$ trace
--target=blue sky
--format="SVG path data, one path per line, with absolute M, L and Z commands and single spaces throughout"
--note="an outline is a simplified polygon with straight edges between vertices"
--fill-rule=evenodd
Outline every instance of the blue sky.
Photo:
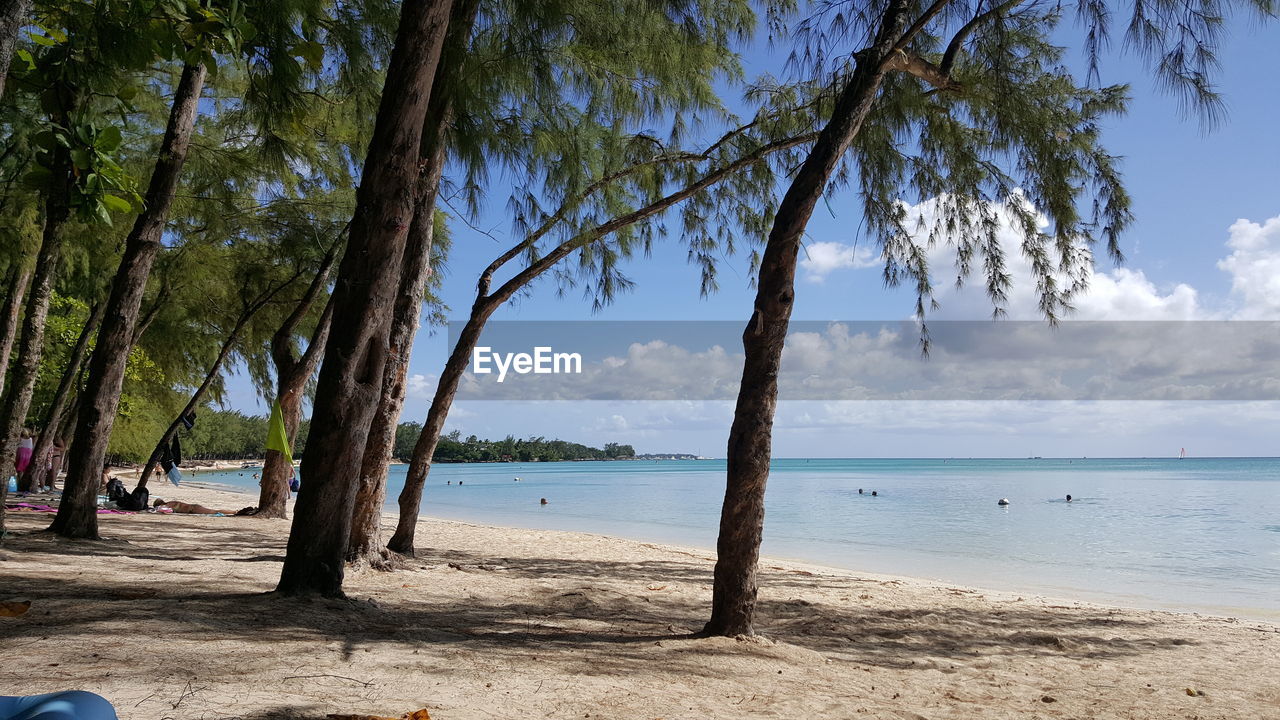
M 1265 224 L 1280 214 L 1280 90 L 1273 73 L 1280 61 L 1275 32 L 1245 21 L 1231 22 L 1223 50 L 1220 84 L 1228 105 L 1227 121 L 1211 134 L 1180 114 L 1177 99 L 1157 92 L 1139 60 L 1117 52 L 1102 65 L 1104 83 L 1131 83 L 1130 113 L 1107 123 L 1105 145 L 1121 157 L 1137 221 L 1121 241 L 1128 260 L 1121 270 L 1100 259 L 1092 293 L 1080 302 L 1082 317 L 1101 319 L 1280 319 L 1280 298 L 1268 292 L 1280 279 L 1280 222 Z M 776 456 L 883 456 L 1170 455 L 1183 445 L 1195 455 L 1280 455 L 1272 437 L 1280 411 L 1277 403 L 1005 403 L 948 401 L 933 403 L 783 403 L 775 436 Z M 722 457 L 731 411 L 729 403 L 521 403 L 470 401 L 457 404 L 449 425 L 480 436 L 543 435 L 591 443 L 628 442 L 643 451 L 680 451 Z M 753 299 L 744 256 L 729 260 L 722 267 L 720 293 L 700 299 L 698 270 L 688 265 L 678 237 L 659 244 L 651 258 L 632 261 L 625 269 L 637 286 L 598 315 L 574 293 L 560 299 L 549 277 L 495 315 L 495 320 L 720 320 L 746 322 Z M 800 272 L 794 318 L 800 320 L 885 320 L 909 316 L 914 298 L 908 291 L 883 288 L 878 267 L 854 261 L 860 213 L 839 200 L 819 206 L 805 238 L 811 252 Z M 479 225 L 488 235 L 454 222 L 454 245 L 443 295 L 458 320 L 470 305 L 475 276 L 494 256 L 516 241 L 505 213 L 506 195 L 497 188 Z M 416 378 L 402 419 L 422 420 L 447 349 L 446 331 L 422 331 L 416 344 L 409 373 Z M 942 317 L 980 319 L 989 313 L 980 293 L 944 291 Z M 787 49 L 765 47 L 762 40 L 744 54 L 749 74 L 780 71 Z M 264 412 L 242 372 L 229 385 L 228 405 L 250 412 Z M 1035 318 L 1025 284 L 1021 295 L 1015 288 L 1012 316 Z

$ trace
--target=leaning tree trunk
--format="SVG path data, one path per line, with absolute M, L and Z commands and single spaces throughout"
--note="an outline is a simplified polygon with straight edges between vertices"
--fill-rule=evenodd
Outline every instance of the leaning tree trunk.
M 46 469 L 47 457 L 59 432 L 69 400 L 73 395 L 72 390 L 77 387 L 88 348 L 90 338 L 97 329 L 103 315 L 103 303 L 95 303 L 91 309 L 90 314 L 73 348 L 46 416 L 45 421 L 34 446 L 31 463 L 21 479 L 20 486 L 25 492 L 40 484 L 40 480 Z
M 21 28 L 28 22 L 28 17 L 31 6 L 31 0 L 0 0 L 0 97 L 3 97 L 7 75 L 12 58 L 16 52 L 17 38 Z
M 389 550 L 411 557 L 415 554 L 414 540 L 422 494 L 434 454 L 442 434 L 444 425 L 461 380 L 471 358 L 471 353 L 479 338 L 485 323 L 501 303 L 487 297 L 476 300 L 471 316 L 460 333 L 454 348 L 441 374 L 424 426 L 415 446 L 402 491 L 398 498 L 399 514 L 396 530 L 386 546 Z
M 363 459 L 368 429 L 376 412 L 386 363 L 390 326 L 408 231 L 415 210 L 421 165 L 420 150 L 427 108 L 452 4 L 449 0 L 405 0 L 401 7 L 400 24 L 358 193 L 346 252 L 337 281 L 334 320 L 319 376 L 307 447 L 301 467 L 302 481 L 278 590 L 284 595 L 315 595 L 342 597 L 343 562 L 350 530 L 352 500 Z
M 9 388 L 0 411 L 0 478 L 5 482 L 0 482 L 0 538 L 4 533 L 4 500 L 7 494 L 9 473 L 14 466 L 18 437 L 25 420 L 34 391 L 43 347 L 46 322 L 61 252 L 64 229 L 70 214 L 69 199 L 71 180 L 69 154 L 60 148 L 54 152 L 52 180 L 46 194 L 45 215 L 41 246 L 37 258 L 31 287 L 28 294 L 17 360 L 13 365 Z
M 33 267 L 21 261 L 12 268 L 9 286 L 9 293 L 0 312 L 0 395 L 2 397 L 13 346 L 20 323 L 23 301 L 32 277 Z
M 837 99 L 832 116 L 794 178 L 777 211 L 760 266 L 754 312 L 743 334 L 745 363 L 727 451 L 727 483 L 717 544 L 717 561 L 714 572 L 712 616 L 702 632 L 708 635 L 752 635 L 758 587 L 757 570 L 764 518 L 764 498 L 771 454 L 771 433 L 777 397 L 779 367 L 794 299 L 794 279 L 801 238 L 807 223 L 832 174 L 873 106 L 885 71 L 879 66 L 893 39 L 883 40 L 889 33 L 881 31 L 881 42 L 859 57 L 857 68 Z
M 163 455 L 164 449 L 169 446 L 178 430 L 183 424 L 183 419 L 199 408 L 205 395 L 221 372 L 222 368 L 239 338 L 240 333 L 265 302 L 261 302 L 249 307 L 241 314 L 231 332 L 223 342 L 215 359 L 208 370 L 202 382 L 193 393 L 182 410 L 166 429 L 153 451 L 143 469 L 136 487 L 144 489 Z
M 96 504 L 102 468 L 117 411 L 129 352 L 138 335 L 135 331 L 142 300 L 153 263 L 160 250 L 163 232 L 189 148 L 206 71 L 203 64 L 185 64 L 175 93 L 166 130 L 145 199 L 146 209 L 136 220 L 125 244 L 125 250 L 112 285 L 103 325 L 89 364 L 89 379 L 84 392 L 73 442 L 77 451 L 70 456 L 62 501 L 50 529 L 62 536 L 73 538 L 97 538 Z
M 277 401 L 281 407 L 288 445 L 293 447 L 300 422 L 303 395 L 307 381 L 313 376 L 331 327 L 334 304 L 331 296 L 313 333 L 307 348 L 300 360 L 292 358 L 291 338 L 293 331 L 284 325 L 273 340 L 273 353 L 277 370 Z M 255 517 L 286 519 L 286 506 L 289 495 L 289 482 L 294 469 L 279 451 L 267 449 L 265 455 L 260 485 L 260 499 Z M 329 270 L 326 266 L 321 274 L 326 278 Z M 318 275 L 319 285 L 325 281 Z M 306 311 L 300 303 L 299 309 Z

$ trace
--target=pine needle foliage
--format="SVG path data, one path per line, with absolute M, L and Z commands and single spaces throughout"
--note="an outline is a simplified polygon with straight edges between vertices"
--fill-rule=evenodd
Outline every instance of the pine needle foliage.
M 829 198 L 843 198 L 842 189 L 855 189 L 867 236 L 882 251 L 885 284 L 913 286 L 920 320 L 934 307 L 935 271 L 928 262 L 930 248 L 947 243 L 955 248 L 954 282 L 959 286 L 977 277 L 991 300 L 995 317 L 1005 314 L 1011 279 L 999 234 L 1010 224 L 1034 273 L 1040 312 L 1053 324 L 1072 311 L 1072 299 L 1086 289 L 1099 243 L 1114 262 L 1123 262 L 1119 236 L 1131 224 L 1130 199 L 1122 181 L 1121 160 L 1102 143 L 1102 123 L 1127 109 L 1128 85 L 1101 85 L 1101 68 L 1116 26 L 1124 26 L 1123 50 L 1145 62 L 1158 87 L 1177 96 L 1182 108 L 1210 129 L 1221 119 L 1223 104 L 1213 79 L 1225 16 L 1236 11 L 1268 19 L 1276 13 L 1272 0 L 1163 0 L 1126 3 L 1084 0 L 1072 4 L 1039 0 L 942 0 L 908 3 L 909 26 L 896 47 L 873 108 L 829 186 Z M 855 2 L 828 0 L 809 4 L 798 19 L 785 8 L 770 17 L 771 30 L 795 43 L 786 68 L 797 80 L 790 92 L 819 99 L 834 97 L 874 39 L 891 1 Z M 1054 42 L 1070 36 L 1069 21 L 1078 25 L 1085 72 L 1074 69 L 1070 52 Z

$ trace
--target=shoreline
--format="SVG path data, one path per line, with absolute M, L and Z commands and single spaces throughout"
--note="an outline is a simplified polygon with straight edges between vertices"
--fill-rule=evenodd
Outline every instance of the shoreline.
M 0 622 L 0 642 L 24 661 L 0 666 L 0 694 L 78 688 L 101 693 L 115 703 L 121 718 L 322 718 L 330 712 L 397 716 L 424 707 L 438 720 L 489 717 L 741 717 L 743 713 L 797 717 L 988 718 L 992 717 L 1215 718 L 1266 716 L 1280 701 L 1280 624 L 1163 611 L 1126 609 L 766 559 L 762 561 L 758 639 L 694 638 L 709 613 L 712 553 L 693 548 L 566 531 L 520 530 L 429 518 L 419 524 L 418 557 L 400 562 L 397 571 L 353 570 L 346 575 L 349 600 L 296 601 L 273 596 L 290 524 L 251 518 L 142 514 L 101 516 L 104 542 L 68 542 L 41 532 L 50 516 L 11 511 L 12 536 L 0 551 L 0 600 L 32 599 L 30 613 Z M 244 493 L 185 484 L 162 495 L 216 507 L 242 504 Z
M 1280 614 L 1263 608 L 1222 606 L 1176 605 L 1152 599 L 1146 603 L 1139 601 L 1128 603 L 1114 601 L 1111 593 L 1063 585 L 1061 593 L 1026 587 L 999 587 L 928 576 L 880 572 L 819 562 L 796 556 L 769 554 L 761 556 L 760 564 L 782 565 L 804 569 L 819 574 L 846 576 L 852 575 L 938 587 L 962 588 L 989 595 L 1030 598 L 1058 604 L 1079 604 L 1096 608 L 1159 612 L 1235 621 L 1268 623 L 1280 626 Z M 663 540 L 656 540 L 580 530 L 559 530 L 445 517 L 424 513 L 423 520 L 462 524 L 476 529 L 510 532 L 556 532 L 602 538 L 613 541 L 629 542 L 692 555 L 699 554 L 714 562 L 715 548 Z M 194 488 L 256 499 L 257 493 L 246 487 L 212 481 L 184 480 L 179 490 Z M 172 485 L 167 480 L 150 487 L 155 497 L 177 496 Z M 382 515 L 383 529 L 394 528 L 397 520 L 395 512 L 384 511 Z M 292 518 L 293 498 L 287 507 Z M 200 500 L 192 500 L 207 505 L 211 503 Z M 236 471 L 240 467 L 225 468 Z

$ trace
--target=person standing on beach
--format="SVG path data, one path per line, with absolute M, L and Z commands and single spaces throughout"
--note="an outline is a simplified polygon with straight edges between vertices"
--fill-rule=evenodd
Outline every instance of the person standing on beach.
M 49 491 L 57 490 L 56 483 L 57 477 L 61 470 L 61 466 L 65 453 L 65 445 L 61 438 L 56 438 L 53 443 L 53 446 L 49 454 L 46 473 L 43 479 L 43 489 Z M 41 479 L 37 477 L 36 481 L 37 485 L 41 485 Z M 35 489 L 39 490 L 42 488 L 38 487 Z
M 27 428 L 23 428 L 15 457 L 16 476 L 20 478 L 30 464 L 34 448 L 34 442 L 31 431 Z

